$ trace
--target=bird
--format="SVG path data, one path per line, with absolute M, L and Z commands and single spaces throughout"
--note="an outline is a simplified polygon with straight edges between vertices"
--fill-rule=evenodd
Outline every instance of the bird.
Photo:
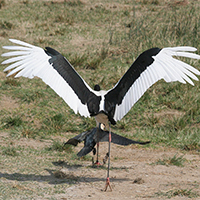
M 96 152 L 95 145 L 99 142 L 104 142 L 108 141 L 109 133 L 107 130 L 103 130 L 100 128 L 96 127 L 86 131 L 85 131 L 74 137 L 69 139 L 64 145 L 68 145 L 69 144 L 75 146 L 76 146 L 83 141 L 84 141 L 84 146 L 77 154 L 78 157 L 81 157 L 86 155 L 92 151 L 93 151 L 95 156 Z M 149 141 L 142 142 L 140 141 L 135 141 L 119 135 L 115 133 L 111 132 L 111 136 L 112 138 L 111 142 L 115 144 L 126 146 L 132 144 L 138 144 L 143 145 L 148 144 L 151 142 Z M 97 159 L 96 164 L 98 161 L 98 156 Z
M 98 128 L 99 124 L 105 124 L 105 129 L 109 131 L 108 152 L 109 152 L 107 174 L 105 192 L 108 186 L 111 188 L 109 176 L 110 160 L 111 130 L 111 125 L 115 125 L 117 121 L 121 120 L 141 97 L 149 87 L 163 78 L 166 82 L 171 82 L 178 81 L 185 84 L 187 82 L 192 85 L 195 85 L 191 79 L 198 81 L 197 75 L 200 75 L 199 71 L 190 65 L 176 58 L 179 57 L 183 57 L 195 59 L 200 59 L 200 55 L 193 53 L 198 49 L 188 46 L 168 47 L 162 48 L 154 47 L 143 52 L 139 55 L 122 77 L 114 86 L 114 87 L 106 91 L 101 89 L 98 84 L 92 89 L 63 55 L 51 47 L 41 48 L 16 39 L 10 39 L 10 41 L 16 45 L 14 46 L 3 46 L 4 49 L 11 50 L 1 55 L 4 57 L 12 57 L 2 62 L 2 64 L 10 64 L 3 71 L 9 71 L 8 76 L 15 74 L 15 77 L 26 77 L 31 79 L 35 77 L 39 77 L 57 93 L 68 105 L 75 113 L 85 117 L 95 117 Z

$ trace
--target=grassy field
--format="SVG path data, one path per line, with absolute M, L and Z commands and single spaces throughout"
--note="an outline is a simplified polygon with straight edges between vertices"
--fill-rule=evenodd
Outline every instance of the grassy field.
M 161 48 L 167 46 L 190 45 L 200 49 L 199 35 L 200 31 L 199 1 L 195 1 L 188 4 L 173 4 L 168 1 L 130 1 L 107 3 L 102 2 L 66 1 L 22 1 L 18 3 L 14 1 L 1 1 L 0 41 L 2 45 L 10 45 L 8 38 L 16 38 L 42 47 L 51 46 L 65 55 L 92 88 L 97 82 L 105 89 L 109 89 L 118 81 L 138 55 L 146 49 L 157 46 Z M 195 82 L 195 87 L 178 83 L 167 83 L 161 81 L 152 86 L 121 122 L 114 128 L 116 132 L 128 135 L 133 138 L 146 139 L 161 145 L 169 145 L 181 148 L 192 145 L 194 148 L 198 148 L 200 139 L 199 134 L 200 108 L 199 82 Z M 5 66 L 1 65 L 1 89 L 1 99 L 9 98 L 15 102 L 14 108 L 2 108 L 0 112 L 0 129 L 11 132 L 12 136 L 21 137 L 46 137 L 53 134 L 59 134 L 67 132 L 77 133 L 95 126 L 94 119 L 85 119 L 74 114 L 64 102 L 48 87 L 39 79 L 28 80 L 24 78 L 15 79 L 6 77 L 2 72 Z M 199 62 L 195 60 L 187 60 L 187 62 L 200 69 Z M 1 48 L 0 53 L 6 52 Z
M 100 84 L 103 89 L 108 89 L 115 85 L 139 54 L 151 47 L 184 46 L 193 46 L 198 49 L 197 53 L 200 54 L 200 0 L 177 1 L 145 0 L 104 1 L 84 0 L 45 0 L 41 1 L 33 0 L 0 0 L 0 46 L 12 44 L 7 40 L 11 38 L 18 39 L 42 47 L 49 46 L 61 52 L 72 64 L 78 72 L 92 88 L 96 84 Z M 4 137 L 0 147 L 0 163 L 4 162 L 8 168 L 15 168 L 14 163 L 8 164 L 18 158 L 17 167 L 24 160 L 26 155 L 30 155 L 29 162 L 35 157 L 47 158 L 46 165 L 51 166 L 54 159 L 61 160 L 65 158 L 72 159 L 75 163 L 80 161 L 76 158 L 74 150 L 70 148 L 63 152 L 59 150 L 62 142 L 75 135 L 91 128 L 96 124 L 93 118 L 85 118 L 75 115 L 62 99 L 39 79 L 30 80 L 23 78 L 14 79 L 13 77 L 7 78 L 3 70 L 6 66 L 0 65 L 0 133 L 9 133 L 9 137 Z M 193 151 L 199 155 L 200 149 L 200 83 L 196 81 L 194 87 L 188 84 L 170 83 L 159 81 L 150 88 L 131 110 L 116 126 L 112 127 L 113 132 L 123 135 L 136 140 L 151 140 L 150 148 L 170 147 L 185 151 Z M 32 146 L 26 148 L 16 144 L 16 140 L 27 138 L 33 141 L 45 141 L 50 148 L 43 147 L 36 149 Z M 13 191 L 6 198 L 11 198 L 15 193 L 18 187 L 0 185 L 0 189 L 6 194 L 12 187 Z M 200 70 L 200 61 L 189 59 L 183 60 Z M 29 189 L 29 185 L 20 185 L 26 189 L 20 191 L 19 196 L 23 191 L 25 196 L 34 193 L 33 189 Z M 48 189 L 49 193 L 62 190 L 63 184 Z M 39 160 L 38 163 L 27 162 L 26 172 L 28 173 L 31 165 L 35 166 L 40 164 Z M 36 168 L 33 175 L 36 180 L 38 172 Z M 38 188 L 38 195 L 42 195 L 43 191 Z M 6 52 L 1 47 L 0 54 Z M 8 178 L 9 174 L 4 176 L 4 178 Z M 0 57 L 0 63 L 4 59 Z M 44 178 L 44 182 L 49 180 Z

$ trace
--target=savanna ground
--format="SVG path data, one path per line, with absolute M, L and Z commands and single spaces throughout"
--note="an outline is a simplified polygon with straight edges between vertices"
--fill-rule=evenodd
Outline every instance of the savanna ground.
M 130 111 L 116 126 L 112 127 L 112 131 L 135 140 L 150 140 L 151 144 L 144 146 L 132 145 L 127 147 L 123 147 L 112 144 L 111 149 L 111 184 L 114 192 L 103 192 L 106 175 L 106 165 L 99 168 L 90 167 L 92 156 L 88 155 L 81 159 L 77 158 L 76 154 L 84 144 L 74 148 L 68 146 L 63 149 L 63 143 L 71 137 L 95 126 L 95 120 L 90 118 L 86 119 L 74 114 L 61 98 L 38 78 L 31 80 L 23 78 L 14 79 L 13 77 L 7 78 L 3 70 L 6 66 L 0 65 L 0 199 L 127 199 L 200 199 L 200 108 L 199 82 L 195 82 L 195 86 L 160 81 L 152 86 Z M 18 0 L 0 0 L 0 46 L 10 45 L 9 38 L 19 39 L 29 43 L 43 47 L 48 46 L 53 47 L 64 55 L 92 88 L 98 82 L 104 90 L 114 86 L 138 55 L 146 49 L 157 46 L 159 47 L 187 45 L 196 47 L 200 55 L 200 0 L 194 0 L 133 0 L 116 1 L 68 0 Z M 200 60 L 183 59 L 188 63 L 200 70 Z M 107 151 L 107 143 L 102 143 L 100 146 L 101 162 Z M 6 52 L 1 47 L 0 54 Z M 0 63 L 4 60 L 1 56 Z

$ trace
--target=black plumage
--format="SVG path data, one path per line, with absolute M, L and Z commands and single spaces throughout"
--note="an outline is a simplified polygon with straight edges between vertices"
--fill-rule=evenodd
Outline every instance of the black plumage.
M 70 144 L 76 146 L 81 142 L 84 141 L 84 147 L 79 151 L 77 155 L 80 157 L 87 155 L 89 153 L 94 150 L 96 143 L 101 142 L 107 142 L 109 138 L 109 132 L 96 127 L 88 131 L 83 132 L 80 134 L 68 140 L 65 144 Z M 126 146 L 132 144 L 137 144 L 144 145 L 150 143 L 150 141 L 143 142 L 139 141 L 135 141 L 111 132 L 111 136 L 112 138 L 111 142 L 116 144 Z
M 135 60 L 131 66 L 117 84 L 114 88 L 109 91 L 108 92 L 105 96 L 105 110 L 108 116 L 110 121 L 113 120 L 111 123 L 114 124 L 116 123 L 114 119 L 114 117 L 116 105 L 120 105 L 122 103 L 123 99 L 130 88 L 134 83 L 147 68 L 148 67 L 154 62 L 154 59 L 151 57 L 156 55 L 162 50 L 158 48 L 153 48 L 146 51 L 139 55 L 139 57 Z
M 83 105 L 87 105 L 90 116 L 94 116 L 98 114 L 99 110 L 99 105 L 101 100 L 101 96 L 97 96 L 92 92 L 89 89 L 85 84 L 84 81 L 75 70 L 64 56 L 52 48 L 48 47 L 47 46 L 44 50 L 47 55 L 51 57 L 48 61 L 53 67 L 67 83 L 71 87 L 78 97 Z
M 109 91 L 105 96 L 105 103 L 104 110 L 100 110 L 99 105 L 102 97 L 95 94 L 88 88 L 75 70 L 64 56 L 52 48 L 46 46 L 45 53 L 50 57 L 49 62 L 54 68 L 64 79 L 74 91 L 80 100 L 82 104 L 87 105 L 90 116 L 94 116 L 101 112 L 107 115 L 110 122 L 114 125 L 116 124 L 116 119 L 115 121 L 114 117 L 116 106 L 122 103 L 123 99 L 130 88 L 133 84 L 146 69 L 148 67 L 154 62 L 153 56 L 157 55 L 162 49 L 157 48 L 153 48 L 146 51 L 139 55 L 139 56 L 120 80 L 114 88 Z M 100 87 L 95 89 L 95 91 L 100 91 Z M 95 85 L 95 87 L 97 86 L 99 85 Z

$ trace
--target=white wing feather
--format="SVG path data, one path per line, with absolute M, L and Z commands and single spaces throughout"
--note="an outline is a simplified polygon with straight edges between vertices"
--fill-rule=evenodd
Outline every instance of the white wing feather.
M 114 118 L 117 121 L 121 120 L 128 112 L 137 101 L 138 101 L 148 88 L 152 86 L 156 82 L 161 79 L 163 79 L 168 82 L 178 81 L 185 84 L 187 82 L 194 85 L 190 78 L 191 78 L 197 81 L 199 79 L 193 74 L 200 75 L 200 72 L 196 69 L 188 64 L 187 64 L 182 61 L 176 59 L 172 56 L 188 57 L 186 58 L 200 59 L 200 55 L 195 54 L 190 52 L 197 51 L 195 47 L 171 47 L 169 48 L 163 48 L 157 55 L 153 57 L 154 61 L 140 76 L 134 83 L 124 97 L 122 102 L 120 105 L 116 105 L 115 113 Z M 186 53 L 185 51 L 190 51 Z
M 42 48 L 34 46 L 18 40 L 10 39 L 10 41 L 17 44 L 23 46 L 5 46 L 2 48 L 10 50 L 15 50 L 1 55 L 5 57 L 12 56 L 17 56 L 6 60 L 1 63 L 4 64 L 10 64 L 4 71 L 12 70 L 6 75 L 9 76 L 16 73 L 15 77 L 19 77 L 21 76 L 26 77 L 31 79 L 34 77 L 39 77 L 57 93 L 70 107 L 75 113 L 79 112 L 82 116 L 89 117 L 90 115 L 88 111 L 87 106 L 82 104 L 80 100 L 69 85 L 67 83 L 51 65 L 48 61 L 51 57 L 46 54 Z M 85 85 L 92 91 L 87 84 Z
M 3 71 L 13 70 L 8 73 L 7 77 L 16 73 L 15 77 L 24 76 L 22 77 L 32 78 L 36 76 L 40 78 L 56 92 L 59 96 L 63 98 L 66 103 L 73 109 L 75 113 L 79 112 L 82 116 L 88 117 L 90 116 L 86 105 L 83 105 L 80 100 L 69 85 L 66 82 L 59 74 L 50 64 L 48 61 L 50 57 L 46 54 L 42 48 L 14 39 L 10 39 L 10 41 L 21 46 L 5 46 L 2 48 L 9 50 L 15 50 L 1 55 L 6 57 L 11 56 L 16 56 L 2 62 L 2 64 L 11 64 Z M 125 95 L 121 104 L 116 106 L 114 118 L 117 121 L 122 119 L 136 102 L 137 102 L 149 87 L 150 87 L 156 82 L 161 79 L 163 79 L 167 82 L 178 81 L 182 83 L 188 82 L 192 85 L 194 85 L 190 78 L 191 78 L 197 81 L 199 79 L 193 74 L 200 75 L 200 72 L 196 69 L 188 64 L 174 58 L 172 56 L 178 56 L 196 59 L 200 59 L 200 56 L 191 52 L 197 51 L 195 47 L 185 47 L 179 47 L 165 48 L 160 51 L 157 55 L 153 57 L 154 61 L 140 76 L 134 83 Z M 101 93 L 99 93 L 91 89 L 83 79 L 86 86 L 91 91 L 97 95 Z

